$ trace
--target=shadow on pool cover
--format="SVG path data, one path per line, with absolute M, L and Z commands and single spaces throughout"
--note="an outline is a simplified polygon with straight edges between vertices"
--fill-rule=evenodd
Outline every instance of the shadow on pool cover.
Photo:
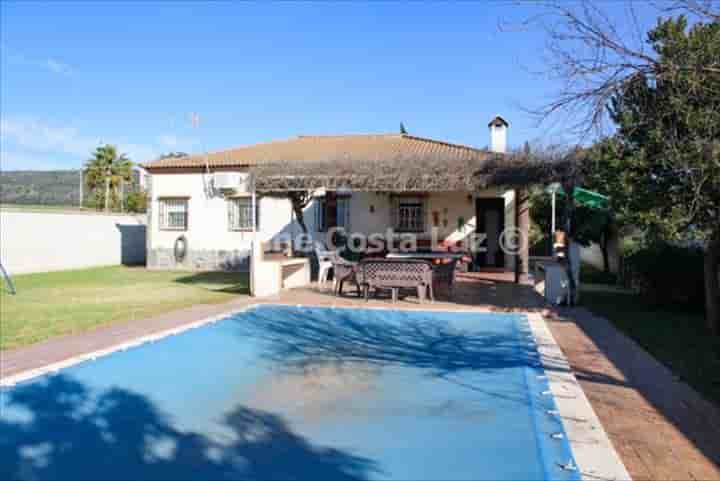
M 528 403 L 526 393 L 507 393 L 461 381 L 462 374 L 471 371 L 496 371 L 515 368 L 542 368 L 535 345 L 518 335 L 488 330 L 481 325 L 475 330 L 459 330 L 432 317 L 437 313 L 407 312 L 393 312 L 395 316 L 404 316 L 400 322 L 388 322 L 382 310 L 364 310 L 361 317 L 353 309 L 285 309 L 281 308 L 251 310 L 237 326 L 237 334 L 245 340 L 255 339 L 262 343 L 261 355 L 273 363 L 290 370 L 304 370 L 310 367 L 328 364 L 358 363 L 370 366 L 386 366 L 391 365 L 422 370 L 426 375 L 444 379 L 490 396 L 514 400 L 524 406 Z M 564 368 L 546 366 L 546 370 L 560 371 Z M 323 318 L 330 311 L 333 323 Z
M 384 476 L 376 461 L 330 447 L 317 445 L 293 430 L 283 418 L 265 410 L 238 404 L 221 420 L 233 435 L 225 443 L 201 433 L 179 430 L 171 418 L 144 396 L 136 392 L 118 388 L 97 392 L 67 374 L 60 374 L 17 386 L 2 393 L 4 405 L 24 415 L 20 417 L 0 413 L 0 479 L 130 479 L 315 479 L 358 480 Z M 397 314 L 396 322 L 386 319 L 381 311 L 358 313 L 350 310 L 274 309 L 253 310 L 227 321 L 242 343 L 258 343 L 260 355 L 273 365 L 290 370 L 303 370 L 328 364 L 341 365 L 397 366 L 418 369 L 425 375 L 439 378 L 527 410 L 527 393 L 504 390 L 497 386 L 473 384 L 465 373 L 540 366 L 535 347 L 518 335 L 496 331 L 482 324 L 475 330 L 460 330 L 421 313 Z
M 271 413 L 239 406 L 224 418 L 224 423 L 235 435 L 235 439 L 221 444 L 197 433 L 177 431 L 164 415 L 143 396 L 121 389 L 111 389 L 94 398 L 83 385 L 64 375 L 56 375 L 43 381 L 20 386 L 7 393 L 7 405 L 28 413 L 28 419 L 10 420 L 4 414 L 0 422 L 0 479 L 238 479 L 331 479 L 344 480 L 365 479 L 378 470 L 372 461 L 331 448 L 314 446 L 291 430 L 283 420 Z

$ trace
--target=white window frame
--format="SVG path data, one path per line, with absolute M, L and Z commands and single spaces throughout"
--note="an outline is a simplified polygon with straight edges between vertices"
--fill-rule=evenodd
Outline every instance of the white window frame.
M 426 198 L 419 196 L 399 196 L 394 198 L 393 209 L 394 228 L 397 232 L 418 233 L 424 233 L 426 229 L 426 217 L 427 213 L 426 204 Z
M 187 231 L 189 223 L 189 198 L 175 197 L 162 197 L 158 199 L 159 229 L 169 231 Z M 176 222 L 174 214 L 183 214 L 182 222 Z
M 252 198 L 249 196 L 243 196 L 239 197 L 227 198 L 227 223 L 229 231 L 242 231 L 240 232 L 252 231 Z M 254 217 L 256 226 L 256 230 L 259 230 L 259 198 L 255 206 L 255 213 Z M 246 209 L 250 214 L 249 219 L 246 213 L 244 224 L 239 223 L 242 217 L 240 215 L 240 209 Z

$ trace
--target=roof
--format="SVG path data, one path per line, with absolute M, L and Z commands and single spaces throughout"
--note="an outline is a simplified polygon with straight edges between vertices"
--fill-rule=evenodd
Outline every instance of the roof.
M 290 162 L 304 162 L 313 163 L 333 161 L 355 162 L 370 161 L 384 161 L 401 162 L 415 160 L 481 161 L 486 160 L 490 154 L 486 150 L 405 134 L 371 134 L 369 135 L 325 135 L 303 136 L 234 148 L 210 153 L 160 159 L 144 163 L 143 167 L 149 170 L 203 168 L 207 165 L 211 168 L 240 168 L 266 164 L 280 164 Z

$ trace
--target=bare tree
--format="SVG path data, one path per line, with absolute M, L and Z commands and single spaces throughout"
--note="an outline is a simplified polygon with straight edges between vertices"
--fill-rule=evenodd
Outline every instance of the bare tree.
M 720 3 L 716 0 L 675 0 L 668 3 L 662 3 L 658 4 L 659 8 L 666 12 L 672 13 L 691 14 L 702 20 L 707 20 L 713 22 L 720 22 Z
M 647 205 L 637 207 L 650 214 L 650 224 L 667 228 L 668 237 L 683 235 L 705 240 L 706 318 L 711 332 L 720 333 L 720 291 L 717 280 L 720 255 L 720 133 L 720 56 L 717 43 L 720 2 L 713 0 L 678 0 L 653 5 L 659 16 L 681 15 L 677 18 L 661 20 L 650 32 L 642 32 L 635 7 L 630 1 L 626 3 L 628 26 L 624 27 L 605 10 L 607 3 L 582 0 L 577 2 L 551 1 L 539 3 L 542 13 L 527 20 L 525 24 L 539 26 L 545 34 L 548 54 L 547 73 L 562 83 L 556 95 L 532 112 L 541 120 L 561 116 L 577 132 L 585 135 L 603 133 L 611 119 L 618 128 L 615 135 L 627 149 L 623 169 L 633 169 L 643 172 L 639 178 Z
M 535 3 L 541 12 L 523 21 L 523 28 L 539 28 L 544 34 L 546 41 L 545 70 L 541 73 L 560 82 L 561 86 L 546 103 L 526 109 L 542 122 L 559 116 L 565 121 L 569 120 L 573 131 L 584 136 L 606 133 L 609 125 L 608 106 L 612 98 L 622 92 L 638 75 L 659 82 L 683 70 L 700 68 L 708 72 L 720 73 L 720 59 L 699 66 L 690 58 L 670 65 L 660 62 L 656 52 L 646 43 L 646 32 L 642 31 L 635 6 L 630 0 L 625 4 L 629 26 L 621 27 L 618 21 L 605 10 L 606 3 L 587 0 L 569 2 L 560 0 Z M 720 4 L 713 0 L 677 0 L 669 3 L 655 5 L 659 14 L 682 13 L 701 20 L 717 22 L 720 17 Z M 715 88 L 708 84 L 699 88 Z

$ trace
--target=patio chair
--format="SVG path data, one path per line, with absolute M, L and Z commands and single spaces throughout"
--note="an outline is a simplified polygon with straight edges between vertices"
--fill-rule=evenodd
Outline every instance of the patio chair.
M 433 289 L 436 293 L 439 288 L 444 291 L 449 299 L 452 299 L 456 270 L 458 263 L 457 259 L 451 259 L 433 266 Z
M 433 275 L 432 263 L 424 260 L 392 259 L 371 259 L 361 261 L 358 266 L 357 281 L 362 287 L 366 301 L 369 299 L 369 290 L 390 289 L 392 293 L 392 299 L 394 303 L 398 300 L 399 288 L 416 289 L 418 297 L 421 303 L 428 297 L 434 300 L 432 281 Z
M 333 267 L 333 261 L 337 256 L 336 251 L 323 250 L 316 244 L 314 251 L 318 261 L 318 283 L 323 284 L 327 282 L 328 276 L 330 271 Z
M 361 289 L 357 279 L 358 263 L 354 262 L 350 262 L 341 258 L 340 256 L 336 256 L 335 260 L 333 260 L 333 272 L 334 276 L 333 285 L 333 292 L 335 296 L 342 296 L 342 290 L 345 283 L 353 283 L 356 287 L 356 292 L 359 297 L 361 293 Z

